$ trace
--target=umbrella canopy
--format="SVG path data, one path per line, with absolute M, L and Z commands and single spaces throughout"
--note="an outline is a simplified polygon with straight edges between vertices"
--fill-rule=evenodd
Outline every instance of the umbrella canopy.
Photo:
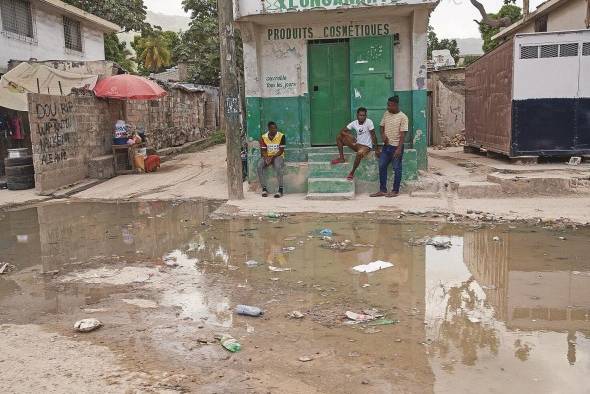
M 154 82 L 148 79 L 138 76 L 126 74 L 122 74 L 106 78 L 98 82 L 94 88 L 94 92 L 97 97 L 124 100 L 154 100 L 163 97 L 167 95 L 166 91 Z

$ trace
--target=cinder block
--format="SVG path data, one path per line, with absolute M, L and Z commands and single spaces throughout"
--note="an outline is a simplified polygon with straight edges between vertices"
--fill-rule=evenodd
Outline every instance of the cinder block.
M 89 161 L 88 168 L 88 174 L 90 178 L 97 179 L 109 179 L 115 176 L 114 164 L 114 160 L 112 155 L 106 155 L 94 158 Z

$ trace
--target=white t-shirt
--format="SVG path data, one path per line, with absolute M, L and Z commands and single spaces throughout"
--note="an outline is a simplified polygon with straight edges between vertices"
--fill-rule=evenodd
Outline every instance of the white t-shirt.
M 364 145 L 372 149 L 373 147 L 372 143 L 372 139 L 370 131 L 374 129 L 374 125 L 371 119 L 367 118 L 363 124 L 361 125 L 358 120 L 351 122 L 347 127 L 348 130 L 356 132 L 356 138 L 358 144 Z

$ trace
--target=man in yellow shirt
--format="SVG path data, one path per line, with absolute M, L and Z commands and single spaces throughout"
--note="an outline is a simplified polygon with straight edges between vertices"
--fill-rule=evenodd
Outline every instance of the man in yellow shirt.
M 261 158 L 257 170 L 259 180 L 262 187 L 262 197 L 267 197 L 268 193 L 265 176 L 266 170 L 271 166 L 274 168 L 277 179 L 279 185 L 277 193 L 273 196 L 276 198 L 282 198 L 284 191 L 283 186 L 284 156 L 286 144 L 286 139 L 284 134 L 279 132 L 275 122 L 268 122 L 268 132 L 261 136 L 260 142 L 261 154 Z
M 405 135 L 408 131 L 408 117 L 399 109 L 399 97 L 395 96 L 388 99 L 387 110 L 383 116 L 380 126 L 381 135 L 384 145 L 379 158 L 380 191 L 369 196 L 373 197 L 398 197 L 402 178 L 402 166 L 404 147 Z M 388 166 L 393 163 L 394 177 L 393 189 L 391 193 L 387 193 Z

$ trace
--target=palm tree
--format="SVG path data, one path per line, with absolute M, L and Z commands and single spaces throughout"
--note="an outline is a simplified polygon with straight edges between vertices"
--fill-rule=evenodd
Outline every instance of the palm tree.
M 149 36 L 143 39 L 141 43 L 142 50 L 139 55 L 139 59 L 145 68 L 146 69 L 152 72 L 157 72 L 170 65 L 171 63 L 171 52 L 167 42 L 161 34 Z

